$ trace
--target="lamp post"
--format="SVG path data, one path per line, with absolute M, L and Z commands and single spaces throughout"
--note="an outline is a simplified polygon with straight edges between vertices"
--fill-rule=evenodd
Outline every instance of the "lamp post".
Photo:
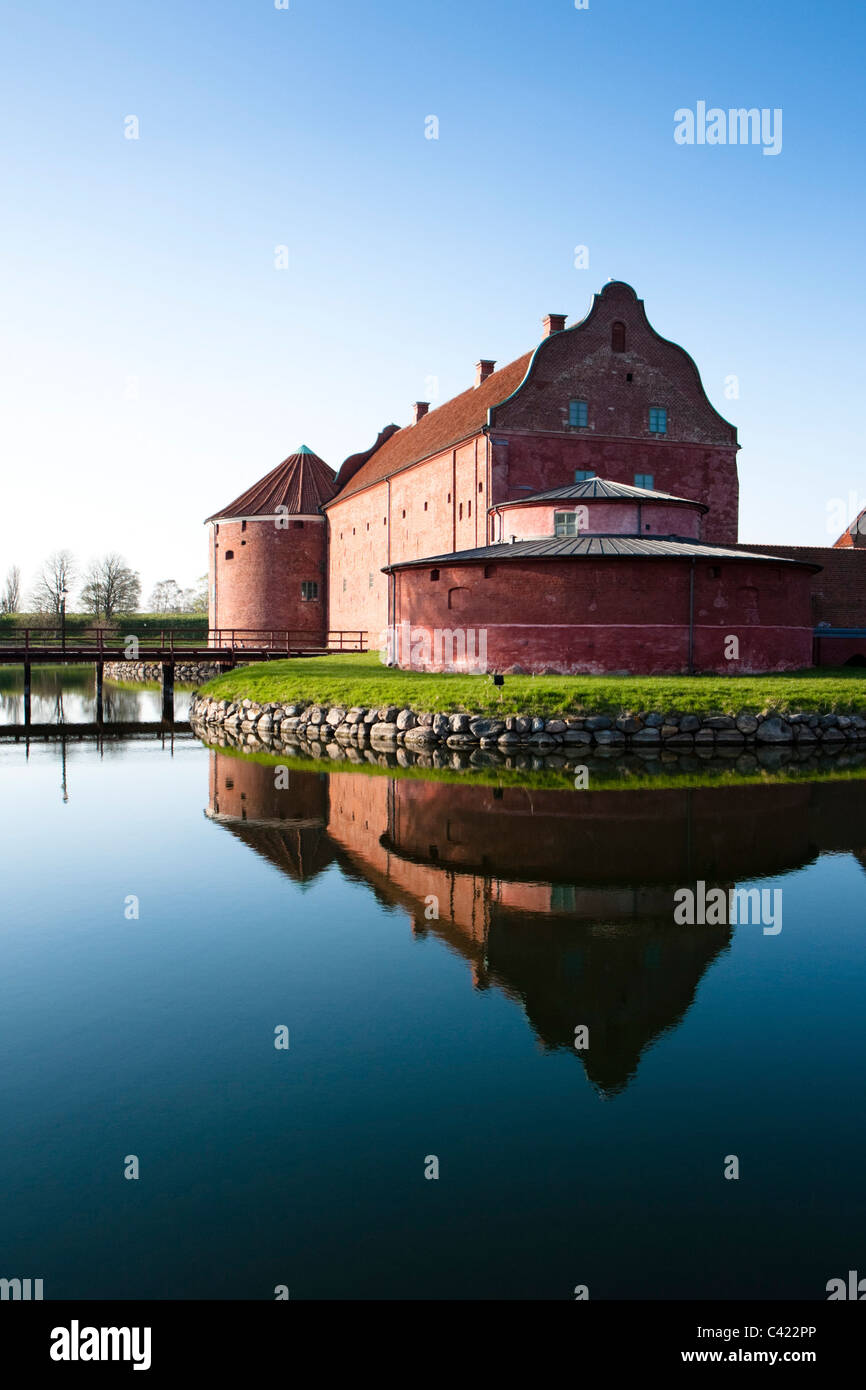
M 59 592 L 61 623 L 61 648 L 63 653 L 65 653 L 65 627 L 66 603 L 69 593 L 65 585 L 63 585 Z

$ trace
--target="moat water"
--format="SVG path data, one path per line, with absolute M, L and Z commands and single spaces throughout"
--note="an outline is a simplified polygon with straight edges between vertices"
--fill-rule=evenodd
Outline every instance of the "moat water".
M 863 1103 L 866 961 L 866 772 L 853 760 L 818 778 L 766 773 L 759 784 L 729 775 L 717 786 L 673 768 L 669 784 L 571 789 L 464 777 L 451 780 L 313 764 L 288 767 L 205 746 L 187 730 L 159 728 L 160 692 L 107 686 L 100 734 L 81 729 L 96 718 L 92 672 L 36 673 L 32 725 L 65 724 L 50 736 L 25 738 L 20 687 L 7 671 L 0 686 L 0 808 L 3 878 L 0 970 L 1 1276 L 44 1279 L 45 1298 L 270 1298 L 284 1284 L 293 1298 L 567 1299 L 583 1284 L 592 1298 L 826 1298 L 826 1281 L 863 1266 L 865 1135 Z M 781 931 L 753 922 L 676 923 L 674 893 L 697 886 L 781 890 Z

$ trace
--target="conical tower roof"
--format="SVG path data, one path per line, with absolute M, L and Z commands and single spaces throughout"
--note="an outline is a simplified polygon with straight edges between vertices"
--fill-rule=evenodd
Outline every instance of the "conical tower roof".
M 323 503 L 329 501 L 335 494 L 335 473 L 324 461 L 305 445 L 301 446 L 274 469 L 225 507 L 206 519 L 212 521 L 234 518 L 275 515 L 278 508 L 286 508 L 281 514 L 299 514 L 310 515 L 320 512 Z

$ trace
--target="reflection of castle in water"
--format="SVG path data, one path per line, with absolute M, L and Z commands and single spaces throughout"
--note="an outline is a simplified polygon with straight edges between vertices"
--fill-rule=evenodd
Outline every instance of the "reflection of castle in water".
M 628 1085 L 646 1048 L 683 1019 L 706 968 L 731 942 L 728 926 L 679 926 L 673 923 L 673 890 L 701 879 L 718 887 L 798 868 L 824 850 L 859 852 L 866 841 L 866 799 L 858 781 L 672 790 L 569 792 L 366 776 L 355 772 L 291 772 L 289 788 L 277 789 L 274 767 L 211 751 L 209 815 L 299 883 L 307 882 L 335 861 L 346 876 L 367 882 L 383 903 L 405 908 L 418 934 L 432 933 L 470 963 L 476 988 L 496 987 L 521 1005 L 542 1046 L 571 1050 L 599 1090 L 610 1095 Z M 574 1053 L 574 1029 L 580 1024 L 589 1027 L 590 1049 Z M 438 899 L 439 920 L 426 920 L 424 907 L 432 894 Z

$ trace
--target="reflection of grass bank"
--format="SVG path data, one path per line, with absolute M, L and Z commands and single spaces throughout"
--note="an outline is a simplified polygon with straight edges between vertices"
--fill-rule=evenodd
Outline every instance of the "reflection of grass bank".
M 161 683 L 157 680 L 144 680 L 126 681 L 105 677 L 104 684 L 106 688 L 110 687 L 124 690 L 138 692 L 154 692 L 161 693 Z M 197 688 L 194 682 L 187 682 L 175 681 L 174 690 L 192 692 Z
M 583 713 L 658 712 L 735 714 L 741 711 L 866 712 L 866 668 L 829 668 L 777 675 L 729 677 L 505 676 L 503 688 L 496 688 L 488 676 L 412 673 L 384 666 L 375 653 L 277 661 L 237 668 L 203 685 L 202 692 L 220 699 L 249 698 L 261 704 L 270 702 L 372 707 L 395 705 L 423 712 L 467 711 L 486 715 Z
M 214 744 L 202 739 L 206 747 L 222 755 L 263 765 L 310 773 L 348 772 L 399 779 L 406 778 L 447 783 L 471 783 L 494 786 L 575 791 L 575 768 L 587 766 L 589 773 L 587 790 L 648 790 L 712 788 L 836 781 L 866 781 L 866 753 L 861 767 L 809 769 L 794 764 L 776 770 L 758 768 L 751 772 L 739 772 L 729 765 L 715 764 L 711 767 L 659 773 L 628 755 L 598 758 L 587 755 L 573 761 L 568 768 L 534 770 L 472 765 L 463 769 L 391 766 L 322 757 L 293 756 L 287 752 L 247 751 L 235 746 Z
M 93 689 L 95 685 L 95 675 L 93 663 L 70 665 L 57 664 L 43 665 L 33 665 L 31 669 L 31 679 L 34 693 L 67 690 L 83 691 Z M 23 666 L 0 666 L 0 689 L 14 693 L 23 692 L 24 680 Z

